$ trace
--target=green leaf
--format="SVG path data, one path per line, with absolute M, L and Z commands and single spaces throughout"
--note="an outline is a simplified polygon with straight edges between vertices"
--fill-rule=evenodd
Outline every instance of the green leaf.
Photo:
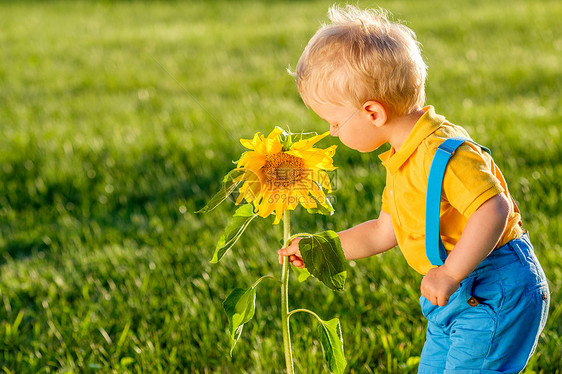
M 307 208 L 307 211 L 311 214 L 313 214 L 332 215 L 334 211 L 334 209 L 328 197 L 325 198 L 325 203 L 327 206 L 322 205 L 318 199 L 314 196 L 311 194 L 309 194 L 309 197 L 313 199 L 316 203 L 317 207 L 315 208 Z M 318 185 L 318 182 L 314 182 L 317 183 Z
M 231 357 L 235 346 L 240 337 L 244 324 L 254 317 L 256 292 L 254 287 L 251 288 L 238 288 L 234 289 L 223 303 L 223 307 L 228 317 L 229 323 L 229 330 L 232 344 L 230 352 Z
M 222 186 L 218 193 L 214 195 L 204 207 L 196 212 L 194 213 L 206 213 L 213 210 L 219 205 L 237 188 L 238 184 L 242 183 L 244 181 L 235 181 L 236 177 L 237 178 L 246 172 L 246 170 L 237 168 L 232 170 L 224 177 L 222 182 Z
M 254 212 L 251 204 L 245 204 L 238 208 L 229 221 L 222 236 L 219 239 L 211 263 L 217 263 L 236 242 L 241 236 L 252 220 L 257 216 Z
M 329 230 L 319 233 L 304 237 L 299 242 L 299 250 L 301 254 L 307 270 L 313 275 L 331 289 L 340 291 L 344 289 L 347 276 L 345 255 L 344 255 L 340 240 L 336 232 Z
M 324 353 L 324 357 L 329 369 L 333 373 L 338 374 L 343 373 L 347 365 L 347 363 L 344 355 L 343 342 L 339 320 L 335 318 L 328 321 L 319 320 L 320 324 L 319 328 L 321 345 Z
M 292 266 L 293 269 L 297 275 L 297 278 L 299 282 L 303 282 L 311 276 L 310 272 L 305 268 L 301 268 L 294 266 Z

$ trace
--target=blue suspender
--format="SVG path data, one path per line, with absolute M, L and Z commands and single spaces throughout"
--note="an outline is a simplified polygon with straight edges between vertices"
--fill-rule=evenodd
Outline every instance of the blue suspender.
M 426 254 L 432 265 L 438 266 L 443 265 L 447 255 L 439 234 L 440 206 L 442 186 L 444 174 L 448 161 L 459 146 L 466 141 L 474 143 L 490 154 L 488 149 L 466 138 L 458 137 L 453 137 L 445 140 L 438 148 L 432 162 L 429 173 L 426 196 L 425 231 L 425 246 Z

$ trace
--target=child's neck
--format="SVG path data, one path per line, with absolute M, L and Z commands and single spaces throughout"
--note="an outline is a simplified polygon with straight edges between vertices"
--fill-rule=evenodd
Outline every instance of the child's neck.
M 387 128 L 389 132 L 388 141 L 393 148 L 398 151 L 401 146 L 410 134 L 416 123 L 419 119 L 425 112 L 421 109 L 407 115 L 393 118 L 386 123 Z

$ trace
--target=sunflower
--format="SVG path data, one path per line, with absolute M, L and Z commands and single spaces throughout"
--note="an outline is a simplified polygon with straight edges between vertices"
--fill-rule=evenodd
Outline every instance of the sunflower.
M 333 211 L 325 195 L 324 189 L 331 193 L 330 179 L 326 171 L 335 170 L 332 158 L 337 146 L 331 146 L 325 149 L 313 148 L 314 144 L 327 136 L 329 132 L 306 139 L 293 142 L 294 136 L 289 135 L 282 129 L 277 127 L 266 137 L 258 132 L 252 139 L 240 139 L 241 144 L 250 151 L 245 152 L 237 163 L 237 167 L 244 172 L 236 180 L 243 183 L 236 204 L 240 203 L 243 199 L 254 205 L 256 214 L 264 218 L 274 213 L 276 217 L 274 223 L 279 223 L 284 210 L 294 210 L 299 203 L 306 209 L 317 209 L 325 211 Z

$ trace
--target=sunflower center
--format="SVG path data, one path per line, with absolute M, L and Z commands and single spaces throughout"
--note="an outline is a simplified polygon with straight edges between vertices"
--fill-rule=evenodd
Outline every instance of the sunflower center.
M 269 155 L 268 154 L 263 169 L 266 178 L 266 182 L 270 188 L 286 188 L 292 186 L 304 177 L 304 160 L 298 157 L 281 152 Z

